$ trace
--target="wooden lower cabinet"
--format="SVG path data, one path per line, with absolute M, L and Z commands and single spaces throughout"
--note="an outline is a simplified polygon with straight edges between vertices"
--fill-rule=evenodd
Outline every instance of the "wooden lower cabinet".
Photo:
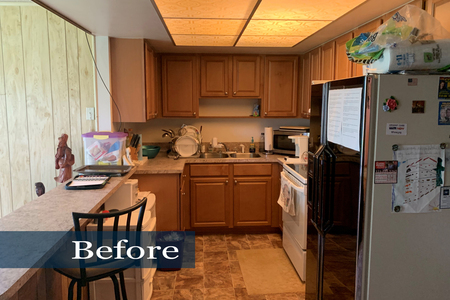
M 234 226 L 271 226 L 271 219 L 272 177 L 235 177 L 234 180 L 233 204 L 234 208 Z
M 190 174 L 186 174 L 186 178 L 189 178 L 189 199 L 185 199 L 183 204 L 184 228 L 189 229 L 204 228 L 219 228 L 264 227 L 279 227 L 279 211 L 276 202 L 279 190 L 279 179 L 278 164 L 264 163 L 244 164 L 190 164 Z
M 209 178 L 202 177 L 198 178 L 191 178 L 190 181 L 191 211 L 191 223 L 192 227 L 227 227 L 231 225 L 231 220 L 230 216 L 231 210 L 231 187 L 228 178 Z
M 181 222 L 180 211 L 180 174 L 135 174 L 130 178 L 134 179 L 138 179 L 138 186 L 140 191 L 150 191 L 156 195 L 156 202 L 155 204 L 157 221 L 156 226 L 156 231 L 173 231 L 181 229 L 180 222 Z

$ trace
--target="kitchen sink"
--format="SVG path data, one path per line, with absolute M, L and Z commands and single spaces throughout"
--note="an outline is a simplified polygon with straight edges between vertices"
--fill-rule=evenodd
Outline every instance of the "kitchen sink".
M 230 154 L 230 157 L 233 158 L 257 158 L 262 157 L 258 154 L 256 153 L 234 153 Z
M 228 154 L 222 153 L 201 153 L 200 157 L 198 158 L 228 158 L 229 156 Z

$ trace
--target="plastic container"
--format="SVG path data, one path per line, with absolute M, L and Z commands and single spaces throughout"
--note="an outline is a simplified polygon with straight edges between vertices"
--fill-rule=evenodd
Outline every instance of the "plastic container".
M 160 147 L 159 146 L 145 145 L 146 146 L 142 146 L 142 155 L 148 157 L 146 158 L 151 159 L 155 157 L 159 152 L 160 151 Z
M 85 152 L 85 165 L 122 165 L 122 158 L 125 153 L 126 140 L 127 134 L 120 132 L 91 132 L 82 134 Z

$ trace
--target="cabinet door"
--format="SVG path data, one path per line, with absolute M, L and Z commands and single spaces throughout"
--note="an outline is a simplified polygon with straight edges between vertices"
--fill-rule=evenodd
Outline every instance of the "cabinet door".
M 350 32 L 336 39 L 335 69 L 335 79 L 341 79 L 348 78 L 352 77 L 352 64 L 348 58 L 346 51 L 346 42 L 353 38 L 353 33 Z
M 231 220 L 230 216 L 231 212 L 230 188 L 232 188 L 232 185 L 228 183 L 228 178 L 191 178 L 190 181 L 191 217 L 191 227 L 222 227 L 231 225 Z
M 197 73 L 196 56 L 192 55 L 187 55 L 183 56 L 162 56 L 162 78 L 163 110 L 163 116 L 168 117 L 196 117 L 198 109 Z
M 145 81 L 144 42 L 142 39 L 126 39 L 110 38 L 110 61 L 111 91 L 114 99 L 120 111 L 120 117 L 115 105 L 113 105 L 113 122 L 147 122 L 146 106 Z
M 335 60 L 335 53 L 336 49 L 335 45 L 335 41 L 332 41 L 322 46 L 321 55 L 322 60 L 321 63 L 321 76 L 322 80 L 334 80 Z
M 301 99 L 300 116 L 303 118 L 309 118 L 310 114 L 311 96 L 311 74 L 310 59 L 310 55 L 307 53 L 301 57 Z
M 138 186 L 140 191 L 150 191 L 155 194 L 156 198 L 155 209 L 156 207 L 156 231 L 171 231 L 180 230 L 180 178 L 179 174 L 164 174 L 146 175 L 134 174 L 131 179 L 138 179 Z
M 147 43 L 144 43 L 145 53 L 145 83 L 146 97 L 147 115 L 147 119 L 157 118 L 157 108 L 156 85 L 156 63 L 154 53 Z
M 217 97 L 228 96 L 229 90 L 229 61 L 228 56 L 202 56 L 201 59 L 201 97 Z
M 272 185 L 272 181 L 271 177 L 234 177 L 234 226 L 271 226 L 272 209 L 271 207 Z
M 449 16 L 450 8 L 450 1 L 446 0 L 432 0 L 431 3 L 431 11 L 432 15 L 436 18 L 447 31 L 450 31 L 450 20 Z
M 375 20 L 357 29 L 353 32 L 354 36 L 355 37 L 359 36 L 362 33 L 369 32 L 373 32 L 381 25 L 382 21 L 381 17 L 380 19 Z M 353 77 L 363 76 L 363 65 L 354 63 L 352 63 L 353 65 L 353 72 L 352 70 Z
M 311 77 L 311 81 L 318 80 L 322 80 L 322 76 L 321 72 L 322 68 L 322 64 L 321 55 L 322 51 L 321 47 L 320 47 L 310 52 L 310 59 Z
M 232 82 L 233 97 L 260 97 L 260 83 L 261 71 L 260 73 L 261 63 L 260 56 L 233 56 L 233 84 Z
M 264 115 L 268 117 L 294 117 L 297 113 L 297 101 L 298 61 L 298 56 L 267 56 L 265 62 L 265 81 L 264 86 L 265 90 L 264 97 Z

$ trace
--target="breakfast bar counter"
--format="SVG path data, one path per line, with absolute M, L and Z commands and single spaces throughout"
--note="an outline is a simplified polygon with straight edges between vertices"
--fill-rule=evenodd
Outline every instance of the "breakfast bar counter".
M 72 230 L 73 226 L 72 212 L 77 212 L 90 213 L 97 212 L 100 208 L 119 188 L 122 184 L 134 174 L 137 168 L 134 168 L 124 176 L 120 177 L 112 177 L 103 189 L 84 190 L 65 190 L 64 183 L 38 198 L 30 202 L 4 217 L 0 218 L 0 231 L 62 231 L 66 232 Z M 0 300 L 6 300 L 14 297 L 21 287 L 37 273 L 39 269 L 29 268 L 6 268 L 0 269 Z

